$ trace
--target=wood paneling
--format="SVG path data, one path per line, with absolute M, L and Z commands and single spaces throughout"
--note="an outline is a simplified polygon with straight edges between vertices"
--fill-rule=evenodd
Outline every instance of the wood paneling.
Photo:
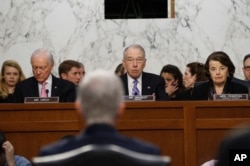
M 175 18 L 175 0 L 171 0 L 171 14 L 170 18 Z
M 191 166 L 200 165 L 207 160 L 214 158 L 219 144 L 229 129 L 242 123 L 246 123 L 250 122 L 250 101 L 185 101 L 169 101 L 167 102 L 130 102 L 126 103 L 126 109 L 124 114 L 118 122 L 117 127 L 122 134 L 138 138 L 152 143 L 158 145 L 161 149 L 163 155 L 169 155 L 172 159 L 172 166 Z M 67 134 L 78 134 L 84 126 L 84 122 L 74 109 L 74 103 L 61 103 L 57 104 L 0 104 L 0 129 L 6 133 L 8 139 L 14 144 L 16 153 L 25 156 L 30 159 L 38 154 L 40 148 L 44 145 L 60 139 Z

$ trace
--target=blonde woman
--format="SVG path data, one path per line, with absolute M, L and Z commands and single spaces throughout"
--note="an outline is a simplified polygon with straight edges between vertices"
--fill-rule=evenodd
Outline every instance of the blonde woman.
M 22 70 L 20 66 L 16 61 L 12 60 L 7 60 L 3 62 L 1 70 L 0 81 L 1 79 L 0 86 L 0 103 L 8 103 L 12 102 L 14 90 L 17 83 L 25 79 L 25 77 Z

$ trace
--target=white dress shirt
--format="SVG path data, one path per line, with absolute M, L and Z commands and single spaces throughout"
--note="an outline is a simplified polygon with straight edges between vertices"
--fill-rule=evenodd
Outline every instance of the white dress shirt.
M 132 88 L 133 90 L 134 82 L 133 84 L 134 79 L 127 74 L 128 80 L 128 84 L 129 96 L 132 96 Z M 137 82 L 137 88 L 138 88 L 140 92 L 141 93 L 137 95 L 141 96 L 142 94 L 142 75 L 140 75 L 138 79 L 137 77 L 138 84 Z
M 48 90 L 48 97 L 51 97 L 51 93 L 52 81 L 52 75 L 50 74 L 48 78 L 45 82 L 47 83 L 45 87 L 46 89 L 47 92 Z M 38 83 L 39 95 L 40 97 L 42 87 L 42 83 Z

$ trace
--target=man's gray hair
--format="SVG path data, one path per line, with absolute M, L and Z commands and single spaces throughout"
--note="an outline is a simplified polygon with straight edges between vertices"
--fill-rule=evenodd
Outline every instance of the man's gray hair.
M 77 99 L 80 104 L 81 109 L 88 124 L 97 123 L 113 123 L 119 109 L 119 108 L 123 101 L 124 90 L 121 82 L 120 78 L 112 72 L 105 71 L 101 70 L 97 70 L 88 74 L 80 83 L 79 86 Z
M 32 62 L 32 58 L 38 55 L 43 54 L 47 55 L 49 64 L 52 65 L 54 65 L 54 61 L 53 56 L 51 52 L 44 48 L 40 48 L 36 50 L 32 53 L 31 58 L 31 60 Z
M 123 54 L 123 59 L 127 58 L 126 57 L 126 53 L 129 48 L 136 48 L 141 50 L 143 54 L 144 58 L 145 56 L 145 51 L 143 47 L 141 45 L 137 44 L 133 44 L 129 46 L 124 49 Z

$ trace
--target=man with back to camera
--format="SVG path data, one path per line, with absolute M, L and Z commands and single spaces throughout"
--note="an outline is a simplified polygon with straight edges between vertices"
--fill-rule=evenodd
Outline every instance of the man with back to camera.
M 144 48 L 141 45 L 135 44 L 129 46 L 124 50 L 123 55 L 123 64 L 125 68 L 127 71 L 127 73 L 120 76 L 121 80 L 122 80 L 125 92 L 125 95 L 133 96 L 150 95 L 155 95 L 156 100 L 169 100 L 168 96 L 165 92 L 165 82 L 163 78 L 157 75 L 149 73 L 143 72 L 143 70 L 146 64 L 145 52 Z
M 78 62 L 74 60 L 67 60 L 63 61 L 60 65 L 59 64 L 58 71 L 60 78 L 73 82 L 76 86 L 78 85 L 82 78 L 82 75 L 83 71 L 81 71 L 82 65 Z
M 18 83 L 15 89 L 14 96 L 14 102 L 24 102 L 25 97 L 59 97 L 59 102 L 74 102 L 76 97 L 76 92 L 74 84 L 72 82 L 58 78 L 57 78 L 51 73 L 54 66 L 54 62 L 52 54 L 47 50 L 42 48 L 34 51 L 31 56 L 31 61 L 32 71 L 34 76 L 22 81 L 22 82 Z
M 41 149 L 40 154 L 42 156 L 56 154 L 69 151 L 80 147 L 85 145 L 92 144 L 96 144 L 100 145 L 111 144 L 117 145 L 130 150 L 147 154 L 160 154 L 160 149 L 157 147 L 151 144 L 135 139 L 121 135 L 115 128 L 116 123 L 118 119 L 124 111 L 123 90 L 121 82 L 119 78 L 112 72 L 102 71 L 98 70 L 100 71 L 91 72 L 80 82 L 78 92 L 77 99 L 75 105 L 77 112 L 81 114 L 84 119 L 86 124 L 86 128 L 79 136 L 67 138 L 46 146 Z

